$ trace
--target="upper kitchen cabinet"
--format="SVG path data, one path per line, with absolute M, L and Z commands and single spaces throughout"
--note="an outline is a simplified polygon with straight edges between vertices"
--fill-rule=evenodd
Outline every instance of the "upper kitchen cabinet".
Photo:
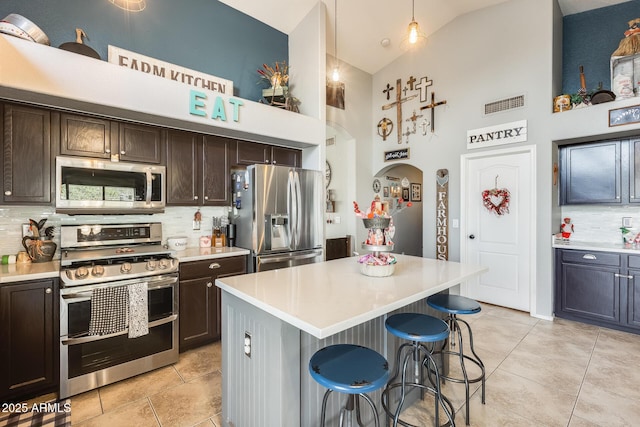
M 597 203 L 610 204 L 622 204 L 624 194 L 622 182 L 623 166 L 622 146 L 620 140 L 595 143 L 566 146 L 560 148 L 559 157 L 561 172 L 561 180 L 560 201 L 561 205 L 580 204 L 593 204 Z
M 629 148 L 629 203 L 640 203 L 640 138 L 635 138 L 630 140 L 628 144 Z
M 0 164 L 1 174 L 3 181 L 2 203 L 23 204 L 48 204 L 52 203 L 51 190 L 51 119 L 52 113 L 48 110 L 26 106 L 10 104 L 2 104 L 3 119 L 0 125 L 0 133 L 3 137 L 3 148 L 4 160 Z
M 237 141 L 236 158 L 234 164 L 239 165 L 265 164 L 270 164 L 294 167 L 301 167 L 302 161 L 301 150 L 294 149 L 244 141 Z
M 226 205 L 230 204 L 230 160 L 234 141 L 225 138 L 213 136 L 205 136 L 189 132 L 169 130 L 167 136 L 166 164 L 167 168 L 167 204 L 187 206 Z
M 161 129 L 145 125 L 122 122 L 120 123 L 102 118 L 63 113 L 61 117 L 60 129 L 61 133 L 61 154 L 66 155 L 111 159 L 113 155 L 120 160 L 127 161 L 157 164 L 161 163 L 162 140 Z

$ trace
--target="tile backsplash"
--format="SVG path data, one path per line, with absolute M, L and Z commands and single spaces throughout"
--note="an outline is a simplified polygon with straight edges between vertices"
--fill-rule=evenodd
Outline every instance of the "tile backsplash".
M 622 237 L 620 229 L 622 226 L 622 217 L 628 217 L 632 218 L 632 223 L 630 229 L 635 233 L 640 233 L 640 206 L 619 206 L 578 205 L 574 206 L 562 206 L 562 217 L 570 217 L 574 226 L 574 232 L 571 237 L 571 241 L 612 243 L 617 244 L 622 243 Z M 556 232 L 560 232 L 560 224 L 553 228 Z
M 200 230 L 193 230 L 193 219 L 198 207 L 167 207 L 163 214 L 143 215 L 76 215 L 56 214 L 53 207 L 43 206 L 25 207 L 26 206 L 15 207 L 1 206 L 0 213 L 0 255 L 9 254 L 15 254 L 19 251 L 24 250 L 22 246 L 22 224 L 28 224 L 30 219 L 38 220 L 48 218 L 44 227 L 55 226 L 55 235 L 54 240 L 58 245 L 58 249 L 54 258 L 59 258 L 59 232 L 61 225 L 80 224 L 105 224 L 159 222 L 163 224 L 163 241 L 170 237 L 177 236 L 187 236 L 190 246 L 198 247 L 200 236 L 212 234 L 212 217 L 228 216 L 228 207 L 201 207 L 200 211 L 202 215 Z

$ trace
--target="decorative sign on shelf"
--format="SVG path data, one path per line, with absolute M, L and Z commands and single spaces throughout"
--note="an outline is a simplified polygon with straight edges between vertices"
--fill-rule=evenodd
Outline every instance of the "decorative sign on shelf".
M 151 75 L 182 83 L 191 86 L 233 96 L 233 82 L 229 80 L 224 79 L 196 71 L 123 49 L 110 45 L 108 47 L 108 62 L 120 66 Z
M 527 141 L 527 120 L 514 122 L 467 131 L 467 149 L 473 149 L 492 146 L 514 143 Z
M 442 260 L 448 260 L 448 188 L 449 176 L 448 169 L 439 169 L 436 174 L 436 251 L 436 258 Z
M 386 151 L 384 154 L 384 162 L 396 160 L 409 159 L 410 157 L 410 152 L 409 148 L 405 148 L 403 149 L 396 150 L 390 151 Z
M 609 127 L 611 127 L 623 125 L 636 123 L 640 123 L 640 105 L 636 105 L 632 106 L 615 109 L 609 110 Z

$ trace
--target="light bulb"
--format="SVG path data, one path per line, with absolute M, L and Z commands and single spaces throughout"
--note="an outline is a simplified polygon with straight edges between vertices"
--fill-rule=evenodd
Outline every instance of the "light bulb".
M 333 69 L 332 75 L 332 79 L 334 82 L 338 82 L 340 79 L 339 70 L 337 66 Z
M 418 24 L 416 21 L 412 21 L 409 25 L 409 35 L 408 40 L 410 44 L 415 44 L 418 40 Z

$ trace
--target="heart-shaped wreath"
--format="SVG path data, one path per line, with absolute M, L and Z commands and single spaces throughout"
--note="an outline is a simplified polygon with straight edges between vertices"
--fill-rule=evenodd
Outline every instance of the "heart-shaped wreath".
M 482 192 L 483 204 L 486 209 L 498 215 L 503 215 L 509 213 L 510 192 L 505 188 L 500 189 L 494 188 L 495 189 L 485 190 Z

